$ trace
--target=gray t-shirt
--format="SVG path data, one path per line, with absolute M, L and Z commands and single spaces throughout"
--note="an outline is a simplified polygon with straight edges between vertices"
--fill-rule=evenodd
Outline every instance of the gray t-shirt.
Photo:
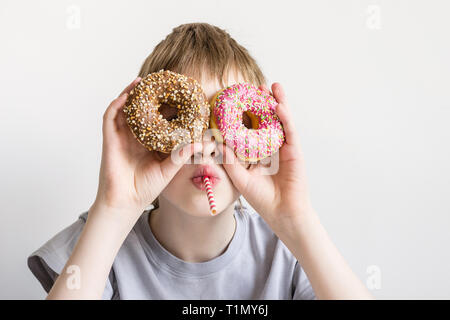
M 236 228 L 234 236 L 223 254 L 207 262 L 195 263 L 183 261 L 166 250 L 155 238 L 148 223 L 151 210 L 144 211 L 122 245 L 114 261 L 103 295 L 103 299 L 251 299 L 315 299 L 315 295 L 306 275 L 296 259 L 257 213 L 245 206 L 236 205 L 235 210 Z M 28 257 L 28 266 L 47 292 L 50 290 L 57 276 L 61 272 L 71 253 L 80 235 L 89 213 L 85 212 L 79 216 L 78 220 L 57 234 Z

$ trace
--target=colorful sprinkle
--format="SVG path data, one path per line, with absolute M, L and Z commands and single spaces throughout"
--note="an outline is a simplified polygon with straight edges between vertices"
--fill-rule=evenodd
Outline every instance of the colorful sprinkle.
M 273 96 L 269 95 L 250 84 L 246 83 L 240 83 L 228 87 L 221 91 L 214 100 L 215 104 L 213 111 L 212 123 L 219 129 L 227 145 L 231 146 L 237 155 L 245 160 L 254 161 L 260 160 L 270 156 L 278 151 L 284 142 L 285 138 L 282 125 L 275 113 L 274 108 L 277 103 Z M 244 126 L 242 117 L 242 113 L 247 111 L 256 116 L 258 120 L 258 128 L 249 129 Z

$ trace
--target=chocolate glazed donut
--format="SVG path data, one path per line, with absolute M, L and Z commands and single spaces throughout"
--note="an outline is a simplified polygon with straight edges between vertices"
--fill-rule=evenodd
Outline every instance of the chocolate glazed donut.
M 200 85 L 195 79 L 167 70 L 161 71 L 149 74 L 131 91 L 124 108 L 127 123 L 137 140 L 149 150 L 168 153 L 182 145 L 201 141 L 203 134 L 209 125 L 210 110 L 208 101 Z M 165 119 L 159 111 L 162 104 L 176 109 L 178 115 L 171 120 Z

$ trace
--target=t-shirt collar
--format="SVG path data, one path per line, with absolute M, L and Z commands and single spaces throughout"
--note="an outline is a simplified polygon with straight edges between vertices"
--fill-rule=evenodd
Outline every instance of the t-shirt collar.
M 234 235 L 226 249 L 221 255 L 208 261 L 199 263 L 187 262 L 178 258 L 164 248 L 154 236 L 148 223 L 150 214 L 152 209 L 146 210 L 139 219 L 137 226 L 140 232 L 136 232 L 142 235 L 145 242 L 143 245 L 148 258 L 158 265 L 162 268 L 178 276 L 193 277 L 201 277 L 210 275 L 221 270 L 232 261 L 242 247 L 244 238 L 247 232 L 248 224 L 248 217 L 244 207 L 237 203 L 234 211 L 234 215 L 236 222 L 236 227 Z

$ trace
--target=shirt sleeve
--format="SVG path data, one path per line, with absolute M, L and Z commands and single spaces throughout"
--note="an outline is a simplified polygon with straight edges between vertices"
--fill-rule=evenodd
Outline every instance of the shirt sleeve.
M 81 214 L 78 220 L 58 233 L 30 255 L 27 260 L 28 267 L 41 284 L 44 290 L 48 293 L 52 287 L 58 276 L 60 274 L 69 258 L 85 224 L 87 213 Z M 111 269 L 102 298 L 103 299 L 115 299 L 118 295 L 115 289 L 115 279 L 113 270 Z
M 316 300 L 315 294 L 307 276 L 300 264 L 296 261 L 294 272 L 293 281 L 293 300 Z

